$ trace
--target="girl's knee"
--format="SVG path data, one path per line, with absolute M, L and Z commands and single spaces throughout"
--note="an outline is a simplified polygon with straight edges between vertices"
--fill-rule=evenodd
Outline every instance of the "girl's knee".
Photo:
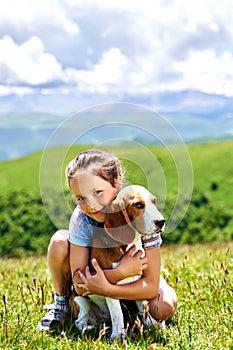
M 175 301 L 170 301 L 170 300 L 168 301 L 163 301 L 157 304 L 155 308 L 153 304 L 153 306 L 149 311 L 154 318 L 160 321 L 165 321 L 168 319 L 172 318 L 176 312 L 176 309 L 177 305 Z
M 163 306 L 161 312 L 161 319 L 166 320 L 172 318 L 176 312 L 177 306 L 177 301 L 173 299 L 163 303 Z
M 68 254 L 69 248 L 69 243 L 66 234 L 65 235 L 66 231 L 64 230 L 58 230 L 51 238 L 50 243 L 48 249 L 48 254 L 52 254 L 59 255 L 61 254 L 64 255 Z
M 171 318 L 176 313 L 177 305 L 177 297 L 175 291 L 169 286 L 168 285 L 167 294 L 164 299 L 164 313 L 166 317 L 166 319 Z
M 162 289 L 160 287 L 160 292 L 158 296 L 153 300 L 150 301 L 150 309 L 149 311 L 153 317 L 154 317 L 158 320 L 162 320 L 160 321 L 166 320 L 172 317 L 173 317 L 176 312 L 177 306 L 177 299 L 175 291 L 170 287 L 166 284 L 166 288 Z

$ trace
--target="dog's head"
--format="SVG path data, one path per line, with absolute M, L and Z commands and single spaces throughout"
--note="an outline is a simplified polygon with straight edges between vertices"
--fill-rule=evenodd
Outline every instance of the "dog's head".
M 146 188 L 138 185 L 132 185 L 124 188 L 119 192 L 116 198 L 109 207 L 106 213 L 105 224 L 104 226 L 107 233 L 116 240 L 125 244 L 131 243 L 135 237 L 135 230 L 139 232 L 142 236 L 146 236 L 148 237 L 163 231 L 165 226 L 165 219 L 156 207 L 156 197 L 151 194 Z

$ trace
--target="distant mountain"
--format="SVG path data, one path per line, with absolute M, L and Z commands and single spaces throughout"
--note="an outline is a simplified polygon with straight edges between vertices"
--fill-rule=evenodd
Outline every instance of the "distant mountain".
M 0 128 L 0 160 L 2 161 L 21 157 L 29 154 L 35 151 L 42 149 L 46 143 L 53 130 L 49 129 L 36 130 L 23 128 Z
M 0 161 L 3 161 L 21 157 L 29 154 L 35 151 L 43 149 L 52 133 L 60 123 L 64 120 L 64 116 L 56 116 L 48 114 L 38 113 L 33 113 L 29 114 L 8 114 L 0 115 Z
M 21 157 L 42 149 L 49 143 L 49 146 L 79 144 L 90 144 L 99 145 L 108 143 L 115 144 L 121 144 L 128 142 L 147 144 L 169 144 L 182 140 L 187 143 L 196 143 L 218 141 L 225 140 L 233 138 L 232 129 L 232 117 L 226 113 L 219 116 L 210 111 L 205 111 L 204 115 L 190 112 L 188 113 L 168 112 L 163 116 L 156 117 L 156 113 L 151 110 L 149 112 L 144 108 L 135 109 L 134 105 L 126 104 L 114 104 L 112 110 L 110 105 L 103 105 L 95 109 L 82 112 L 73 117 L 45 113 L 5 114 L 0 115 L 0 161 L 8 160 Z

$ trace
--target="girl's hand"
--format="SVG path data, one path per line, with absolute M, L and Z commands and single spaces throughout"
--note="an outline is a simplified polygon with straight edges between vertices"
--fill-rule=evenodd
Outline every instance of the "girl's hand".
M 103 271 L 100 267 L 96 259 L 92 259 L 92 264 L 96 272 L 96 274 L 91 274 L 88 265 L 86 268 L 84 274 L 80 271 L 78 271 L 79 276 L 81 279 L 83 283 L 78 283 L 77 286 L 86 290 L 82 295 L 83 297 L 87 296 L 91 294 L 95 294 L 100 295 L 107 296 L 109 295 L 109 291 L 112 285 L 108 281 Z
M 134 244 L 124 255 L 120 261 L 120 262 L 117 268 L 119 273 L 122 277 L 122 279 L 133 276 L 138 275 L 142 275 L 143 271 L 144 270 L 148 267 L 147 262 L 148 264 L 148 260 L 147 257 L 141 257 L 143 253 L 141 250 L 138 251 L 134 254 L 136 247 Z

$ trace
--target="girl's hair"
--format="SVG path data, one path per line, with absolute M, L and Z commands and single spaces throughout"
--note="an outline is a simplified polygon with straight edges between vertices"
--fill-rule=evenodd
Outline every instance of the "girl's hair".
M 79 170 L 90 169 L 93 174 L 98 176 L 107 181 L 114 187 L 116 187 L 116 180 L 120 180 L 123 176 L 122 169 L 120 161 L 117 157 L 110 153 L 104 151 L 96 150 L 88 150 L 79 153 L 68 165 L 66 168 L 66 176 L 68 184 L 70 184 L 70 180 L 76 176 Z

